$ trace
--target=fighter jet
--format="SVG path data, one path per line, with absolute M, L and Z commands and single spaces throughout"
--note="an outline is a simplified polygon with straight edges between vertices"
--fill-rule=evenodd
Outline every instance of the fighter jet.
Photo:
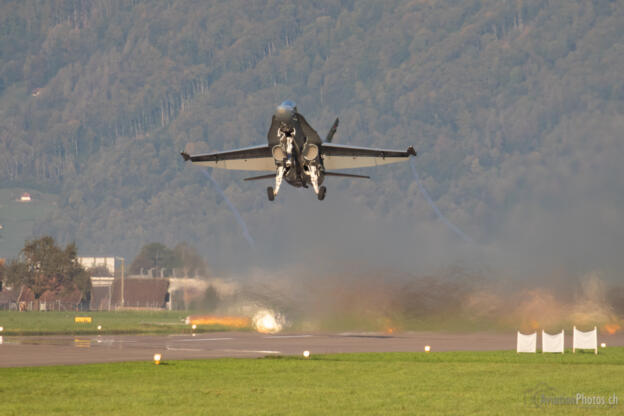
M 279 192 L 283 180 L 295 187 L 312 187 L 319 200 L 324 200 L 326 193 L 326 187 L 322 185 L 326 176 L 332 176 L 369 179 L 369 176 L 335 172 L 339 170 L 376 166 L 404 161 L 417 154 L 413 147 L 409 146 L 406 151 L 339 145 L 331 143 L 340 121 L 336 118 L 324 141 L 298 111 L 295 102 L 288 100 L 281 103 L 273 116 L 268 135 L 268 144 L 221 152 L 189 155 L 185 152 L 180 153 L 185 160 L 201 166 L 234 170 L 257 171 L 268 171 L 273 173 L 247 178 L 245 180 L 275 179 L 275 187 L 267 187 L 268 200 L 273 201 Z

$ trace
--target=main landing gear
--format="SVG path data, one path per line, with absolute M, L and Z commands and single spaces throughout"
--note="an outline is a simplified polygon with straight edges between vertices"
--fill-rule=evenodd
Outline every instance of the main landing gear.
M 325 186 L 321 186 L 317 195 L 318 200 L 324 200 L 326 192 L 326 188 Z
M 317 195 L 318 200 L 324 200 L 326 193 L 326 188 L 325 186 L 321 186 Z M 273 187 L 267 187 L 267 192 L 268 200 L 270 201 L 274 201 L 275 197 L 275 195 Z

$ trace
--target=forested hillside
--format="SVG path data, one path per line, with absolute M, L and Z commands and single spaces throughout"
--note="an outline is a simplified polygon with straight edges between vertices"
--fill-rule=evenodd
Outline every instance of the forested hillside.
M 0 3 L 0 187 L 27 186 L 59 195 L 55 214 L 35 225 L 35 234 L 49 233 L 63 244 L 75 240 L 81 252 L 118 254 L 131 259 L 145 242 L 158 241 L 170 246 L 185 241 L 197 246 L 212 265 L 229 266 L 251 253 L 231 213 L 199 169 L 184 165 L 178 151 L 215 151 L 264 142 L 271 115 L 280 101 L 291 98 L 323 137 L 336 115 L 342 119 L 335 142 L 398 148 L 416 145 L 418 173 L 442 211 L 481 246 L 498 250 L 496 258 L 517 258 L 509 264 L 525 264 L 528 260 L 582 268 L 622 266 L 620 241 L 624 241 L 624 114 L 624 2 L 559 0 L 413 1 L 216 1 L 26 0 Z M 243 183 L 244 173 L 213 172 L 248 224 L 261 257 L 275 259 L 297 247 L 322 255 L 357 257 L 371 250 L 388 262 L 438 251 L 454 240 L 419 194 L 407 165 L 366 170 L 373 182 L 330 179 L 327 201 L 317 202 L 312 193 L 287 189 L 273 205 L 265 200 L 264 183 Z

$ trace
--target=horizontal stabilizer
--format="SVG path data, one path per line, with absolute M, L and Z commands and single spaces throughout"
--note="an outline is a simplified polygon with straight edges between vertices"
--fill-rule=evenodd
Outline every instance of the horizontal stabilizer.
M 333 176 L 342 177 L 355 178 L 370 179 L 370 176 L 364 175 L 349 174 L 336 172 L 324 172 L 325 176 Z
M 243 180 L 248 181 L 249 181 L 265 179 L 271 179 L 275 178 L 276 174 L 274 172 L 273 174 L 269 174 L 252 177 L 246 178 Z

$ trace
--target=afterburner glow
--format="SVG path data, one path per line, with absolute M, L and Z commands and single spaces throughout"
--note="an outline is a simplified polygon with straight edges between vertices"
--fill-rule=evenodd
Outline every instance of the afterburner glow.
M 276 333 L 281 331 L 283 326 L 279 315 L 274 312 L 270 310 L 265 309 L 257 312 L 252 319 L 253 326 L 258 332 L 265 333 Z

